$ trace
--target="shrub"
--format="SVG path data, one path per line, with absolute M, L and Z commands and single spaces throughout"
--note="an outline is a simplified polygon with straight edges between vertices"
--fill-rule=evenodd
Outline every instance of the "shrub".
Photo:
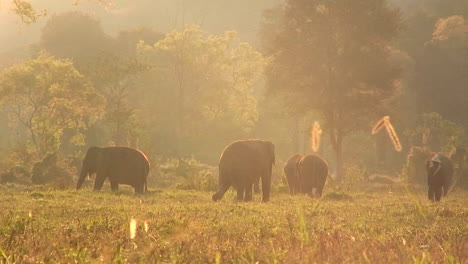
M 216 170 L 216 167 L 201 163 L 193 158 L 188 158 L 184 159 L 171 159 L 159 165 L 158 172 L 158 185 L 163 187 L 176 186 L 176 188 L 188 190 L 212 191 L 217 189 L 218 183 Z
M 345 178 L 341 187 L 344 189 L 349 190 L 357 185 L 367 181 L 368 177 L 367 169 L 356 165 L 350 165 L 352 166 L 347 166 L 345 169 Z
M 408 154 L 405 166 L 403 169 L 403 176 L 407 181 L 408 183 L 413 184 L 426 184 L 426 170 L 425 166 L 426 160 L 430 158 L 431 154 L 429 151 L 421 147 L 413 146 L 410 150 L 409 154 Z
M 30 175 L 29 171 L 25 168 L 21 166 L 15 166 L 9 170 L 0 174 L 0 183 L 4 184 L 5 183 L 21 183 L 25 184 L 29 183 L 29 179 Z
M 77 170 L 70 166 L 70 158 L 62 158 L 56 153 L 47 153 L 43 158 L 43 159 L 35 163 L 32 170 L 31 179 L 33 184 L 46 184 L 50 183 L 55 187 L 60 189 L 64 189 L 70 187 L 73 183 L 73 172 Z

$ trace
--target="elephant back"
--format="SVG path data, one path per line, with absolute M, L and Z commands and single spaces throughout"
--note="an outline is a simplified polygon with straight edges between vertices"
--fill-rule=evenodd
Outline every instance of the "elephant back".
M 267 174 L 271 175 L 271 169 L 274 161 L 274 157 L 272 158 L 271 148 L 270 146 L 271 142 L 259 140 L 239 140 L 232 143 L 225 148 L 221 155 L 219 163 L 220 180 L 232 183 L 237 182 L 257 181 L 259 177 Z
M 301 180 L 307 182 L 304 184 L 310 184 L 315 187 L 316 186 L 323 186 L 326 180 L 328 173 L 328 165 L 326 161 L 322 158 L 316 155 L 307 155 L 300 159 L 298 163 L 298 169 Z
M 127 172 L 142 177 L 146 178 L 149 172 L 149 161 L 146 155 L 142 151 L 132 148 L 118 146 L 120 147 L 107 147 L 103 148 L 103 157 L 107 158 L 110 165 L 110 169 L 116 171 L 116 175 L 128 175 L 120 172 Z M 126 176 L 118 181 L 125 184 L 130 178 Z
M 301 160 L 303 156 L 300 154 L 296 154 L 294 155 L 288 159 L 283 169 L 284 172 L 287 177 L 288 177 L 291 175 L 296 173 L 297 171 L 297 163 Z

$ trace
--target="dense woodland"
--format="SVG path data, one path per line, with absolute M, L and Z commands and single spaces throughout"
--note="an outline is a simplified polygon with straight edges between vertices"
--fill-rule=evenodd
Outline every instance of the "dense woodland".
M 0 0 L 0 209 L 0 264 L 7 263 L 316 263 L 368 263 L 457 264 L 468 263 L 468 38 L 468 0 L 49 0 Z M 91 166 L 99 151 L 106 151 L 110 166 Z M 307 158 L 288 162 L 289 170 L 282 171 L 287 160 L 295 153 L 312 155 Z M 95 175 L 96 191 L 107 180 L 101 192 L 92 191 L 93 180 L 87 180 L 88 172 Z M 251 190 L 260 175 L 262 197 Z M 426 173 L 425 162 L 432 158 L 431 165 Z M 449 195 L 439 201 L 440 195 L 450 189 Z M 104 149 L 91 146 L 124 146 Z M 314 196 L 307 189 L 315 184 Z M 441 151 L 447 156 L 431 155 Z M 451 177 L 452 162 L 455 182 Z
M 74 185 L 83 155 L 89 146 L 129 146 L 143 150 L 151 160 L 150 183 L 154 186 L 172 186 L 182 180 L 194 188 L 203 184 L 216 185 L 216 178 L 208 184 L 202 179 L 188 179 L 195 174 L 203 178 L 216 173 L 215 166 L 224 147 L 233 140 L 251 138 L 271 140 L 276 146 L 277 165 L 274 173 L 278 184 L 282 183 L 282 165 L 293 153 L 311 153 L 311 126 L 317 120 L 322 130 L 318 153 L 329 161 L 333 179 L 345 182 L 354 177 L 367 178 L 375 173 L 405 180 L 413 170 L 410 157 L 423 153 L 443 151 L 448 154 L 467 145 L 468 112 L 468 6 L 465 0 L 434 0 L 414 1 L 386 0 L 338 1 L 315 0 L 253 1 L 70 1 L 3 1 L 0 11 L 0 120 L 1 182 L 51 183 L 64 188 Z M 401 141 L 402 151 L 396 151 L 385 131 L 371 135 L 372 126 L 384 116 L 388 115 Z

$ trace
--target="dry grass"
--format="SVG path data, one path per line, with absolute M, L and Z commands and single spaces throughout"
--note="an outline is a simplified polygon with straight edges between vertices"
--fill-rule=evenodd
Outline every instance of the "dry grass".
M 333 196 L 334 191 L 326 190 L 323 200 L 315 200 L 301 196 L 292 197 L 282 193 L 273 193 L 271 202 L 263 204 L 258 196 L 253 203 L 234 203 L 234 193 L 229 192 L 221 202 L 215 203 L 210 200 L 211 193 L 184 191 L 153 191 L 139 197 L 126 190 L 117 195 L 105 190 L 99 193 L 87 191 L 52 191 L 20 187 L 0 186 L 0 263 L 155 263 L 419 263 L 466 263 L 468 259 L 468 198 L 465 192 L 455 192 L 438 204 L 427 202 L 423 193 L 367 193 L 351 192 L 346 194 L 347 199 L 325 199 Z M 135 238 L 130 238 L 130 228 L 131 218 L 136 220 Z

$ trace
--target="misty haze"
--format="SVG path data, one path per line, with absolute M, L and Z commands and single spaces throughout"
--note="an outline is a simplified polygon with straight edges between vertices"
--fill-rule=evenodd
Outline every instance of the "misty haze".
M 468 0 L 117 0 L 0 0 L 0 199 L 0 264 L 7 263 L 417 263 L 468 263 Z

